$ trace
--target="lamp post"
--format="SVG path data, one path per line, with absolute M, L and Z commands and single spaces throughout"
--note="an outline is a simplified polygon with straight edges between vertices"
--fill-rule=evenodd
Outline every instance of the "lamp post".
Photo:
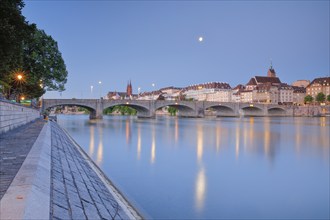
M 16 77 L 17 81 L 19 85 L 19 91 L 17 96 L 16 97 L 16 102 L 20 102 L 20 94 L 22 93 L 22 89 L 23 75 L 22 73 L 18 73 Z
M 91 98 L 93 98 L 93 85 L 91 85 L 90 88 L 91 94 Z
M 100 97 L 101 99 L 102 89 L 102 82 L 100 81 L 98 82 L 100 86 Z
M 153 90 L 152 93 L 152 100 L 154 100 L 154 91 L 155 83 L 152 83 Z
M 138 100 L 140 96 L 140 91 L 141 89 L 142 88 L 138 87 Z

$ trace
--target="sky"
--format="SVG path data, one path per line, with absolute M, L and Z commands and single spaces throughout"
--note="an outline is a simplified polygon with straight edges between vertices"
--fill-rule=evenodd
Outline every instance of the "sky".
M 271 63 L 281 81 L 289 84 L 300 79 L 312 80 L 316 78 L 329 76 L 329 1 L 170 1 L 102 1 L 70 0 L 52 1 L 26 0 L 23 14 L 30 23 L 34 23 L 57 41 L 68 71 L 68 81 L 64 92 L 47 92 L 43 98 L 96 98 L 104 95 L 109 91 L 126 91 L 127 82 L 131 80 L 134 94 L 138 92 L 138 86 L 142 92 L 169 86 L 182 87 L 194 84 L 210 82 L 228 82 L 233 88 L 238 84 L 246 84 L 252 76 L 266 75 Z M 199 37 L 203 37 L 203 41 L 199 42 Z

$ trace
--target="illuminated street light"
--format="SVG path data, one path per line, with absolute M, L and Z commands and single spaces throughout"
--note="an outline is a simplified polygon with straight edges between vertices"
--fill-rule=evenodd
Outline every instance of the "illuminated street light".
M 140 92 L 141 88 L 139 86 L 138 88 L 138 99 L 140 96 Z
M 102 89 L 102 82 L 100 81 L 98 82 L 100 86 L 100 97 L 101 99 Z
M 93 85 L 90 86 L 91 94 L 91 98 L 93 98 Z
M 18 80 L 22 80 L 23 78 L 24 77 L 20 74 L 18 74 L 17 77 Z

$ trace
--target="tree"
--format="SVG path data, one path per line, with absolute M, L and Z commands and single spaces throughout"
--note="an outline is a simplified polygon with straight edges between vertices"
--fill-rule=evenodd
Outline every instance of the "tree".
M 327 95 L 327 101 L 330 102 L 330 95 Z
M 29 80 L 30 84 L 37 85 L 36 87 L 39 89 L 41 84 L 43 88 L 49 90 L 53 90 L 64 91 L 64 86 L 67 81 L 67 75 L 68 75 L 64 61 L 60 52 L 56 41 L 52 37 L 47 35 L 43 30 L 39 30 L 35 28 L 33 35 L 28 42 L 24 43 L 24 52 L 23 57 L 24 65 L 24 69 L 29 71 Z
M 325 95 L 325 94 L 321 92 L 319 93 L 318 93 L 316 97 L 316 101 L 320 103 L 325 101 L 326 96 Z
M 304 99 L 305 105 L 307 103 L 311 103 L 313 101 L 313 97 L 311 95 L 307 95 L 307 97 L 306 95 Z
M 175 116 L 177 111 L 178 110 L 174 107 L 170 106 L 168 108 L 168 112 L 169 112 L 171 116 Z
M 0 87 L 4 95 L 9 99 L 11 94 L 16 93 L 16 98 L 18 92 L 28 98 L 33 98 L 40 97 L 47 90 L 54 90 L 63 91 L 67 78 L 67 70 L 61 54 L 58 49 L 57 43 L 52 37 L 47 35 L 43 30 L 38 30 L 35 24 L 28 24 L 21 12 L 24 5 L 23 0 L 1 0 L 0 9 Z M 24 73 L 24 83 L 17 83 L 16 76 Z
M 23 44 L 24 40 L 28 38 L 33 29 L 26 21 L 24 16 L 22 16 L 21 11 L 24 6 L 23 0 L 1 0 L 0 9 L 0 85 L 2 88 L 4 94 L 10 94 L 10 91 L 14 85 L 12 85 L 12 77 L 11 72 L 16 69 L 22 67 L 23 61 L 22 54 L 23 56 Z

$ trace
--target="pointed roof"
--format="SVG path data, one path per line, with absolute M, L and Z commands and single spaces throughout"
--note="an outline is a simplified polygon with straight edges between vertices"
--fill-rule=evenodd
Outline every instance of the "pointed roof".
M 257 85 L 256 79 L 255 78 L 251 78 L 247 84 L 245 85 Z
M 321 78 L 316 78 L 305 88 L 309 87 L 314 84 L 327 85 L 329 85 L 330 83 L 330 77 L 323 77 Z
M 269 83 L 267 82 L 274 84 L 281 84 L 281 82 L 279 78 L 277 77 L 259 76 L 255 76 L 255 79 L 257 84 L 264 83 Z

